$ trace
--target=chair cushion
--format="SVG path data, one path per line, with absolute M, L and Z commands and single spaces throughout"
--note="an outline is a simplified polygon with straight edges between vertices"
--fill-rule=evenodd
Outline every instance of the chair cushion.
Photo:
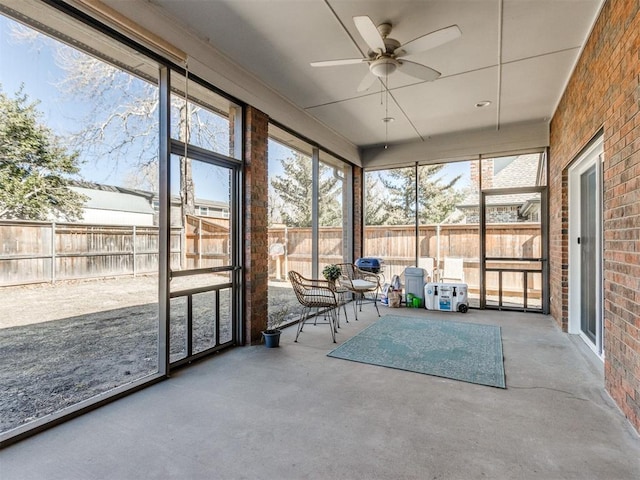
M 372 290 L 377 288 L 377 284 L 365 280 L 359 279 L 355 279 L 353 280 L 352 281 L 352 285 L 354 290 Z

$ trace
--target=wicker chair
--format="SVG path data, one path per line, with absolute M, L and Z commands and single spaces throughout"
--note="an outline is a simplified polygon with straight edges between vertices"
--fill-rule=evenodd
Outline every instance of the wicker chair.
M 374 273 L 365 271 L 360 269 L 351 263 L 336 264 L 341 269 L 342 274 L 338 281 L 338 285 L 346 289 L 351 292 L 355 301 L 354 306 L 355 317 L 356 321 L 358 308 L 362 311 L 362 304 L 365 302 L 373 303 L 379 316 L 380 316 L 377 303 L 378 295 L 381 285 L 380 276 Z
M 304 307 L 303 312 L 299 320 L 298 325 L 297 333 L 294 341 L 297 342 L 298 336 L 302 331 L 305 323 L 309 320 L 312 309 L 317 309 L 316 316 L 313 318 L 314 324 L 317 324 L 317 315 L 323 312 L 327 322 L 319 322 L 329 324 L 333 341 L 336 344 L 335 334 L 337 330 L 337 317 L 336 312 L 338 307 L 338 303 L 336 297 L 335 288 L 332 283 L 324 280 L 308 279 L 294 271 L 289 271 L 288 276 L 299 303 Z

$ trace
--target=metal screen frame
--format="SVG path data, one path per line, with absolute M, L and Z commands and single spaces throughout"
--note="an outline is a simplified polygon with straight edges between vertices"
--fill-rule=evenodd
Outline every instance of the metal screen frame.
M 480 198 L 480 274 L 481 278 L 480 287 L 480 309 L 491 309 L 538 312 L 545 314 L 550 313 L 549 284 L 549 264 L 548 259 L 549 249 L 548 220 L 549 216 L 548 207 L 548 187 L 527 187 L 495 189 L 481 191 Z M 511 195 L 525 193 L 539 193 L 541 198 L 540 222 L 541 234 L 541 257 L 537 258 L 522 257 L 518 258 L 494 257 L 487 257 L 486 252 L 486 198 L 490 196 Z M 522 272 L 524 276 L 523 289 L 523 295 L 524 303 L 523 308 L 502 306 L 501 282 L 502 272 L 511 272 Z M 527 294 L 526 289 L 527 285 L 525 272 L 540 273 L 542 278 L 541 308 L 527 307 Z M 521 269 L 499 269 L 487 268 L 487 261 L 500 261 L 498 260 L 539 262 L 541 266 L 539 270 Z M 486 284 L 486 272 L 499 272 L 499 306 L 487 305 L 486 300 L 487 289 Z

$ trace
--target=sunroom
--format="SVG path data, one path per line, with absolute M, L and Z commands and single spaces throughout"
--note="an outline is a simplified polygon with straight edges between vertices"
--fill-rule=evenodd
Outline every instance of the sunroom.
M 3 370 L 2 443 L 7 445 L 169 377 L 197 360 L 220 361 L 216 353 L 259 345 L 268 313 L 287 307 L 291 323 L 300 311 L 285 274 L 291 269 L 318 279 L 324 266 L 373 256 L 384 260 L 386 279 L 412 266 L 423 267 L 436 281 L 452 258 L 460 260 L 473 314 L 487 322 L 486 310 L 545 320 L 584 345 L 588 363 L 603 369 L 601 390 L 611 397 L 633 429 L 640 429 L 639 204 L 640 13 L 634 0 L 414 2 L 325 1 L 243 2 L 226 1 L 1 0 L 0 85 L 5 118 L 17 111 L 51 152 L 50 176 L 68 180 L 71 194 L 18 196 L 20 182 L 39 192 L 3 160 L 0 226 L 3 249 L 0 253 Z M 388 52 L 373 48 L 378 40 Z

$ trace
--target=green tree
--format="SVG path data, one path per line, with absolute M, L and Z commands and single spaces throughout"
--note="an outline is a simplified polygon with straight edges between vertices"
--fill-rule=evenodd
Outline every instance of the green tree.
M 312 223 L 312 160 L 296 151 L 291 157 L 280 160 L 284 173 L 271 179 L 272 194 L 271 205 L 277 205 L 278 212 L 270 210 L 270 223 L 278 222 L 276 218 L 278 213 L 282 223 L 292 227 L 310 227 Z M 319 224 L 323 226 L 339 226 L 342 218 L 340 203 L 337 198 L 340 194 L 339 179 L 329 173 L 331 168 L 321 163 L 320 168 L 319 197 L 321 201 L 321 206 L 319 214 Z
M 379 171 L 365 174 L 365 212 L 364 216 L 366 225 L 382 225 L 387 224 L 390 216 L 385 199 L 386 192 L 384 187 L 381 183 Z
M 79 173 L 77 153 L 67 153 L 59 138 L 54 135 L 51 130 L 41 123 L 41 114 L 37 109 L 38 102 L 29 100 L 28 96 L 20 89 L 13 98 L 9 98 L 0 90 L 0 218 L 35 220 L 59 219 L 71 221 L 82 217 L 82 207 L 86 197 L 69 189 L 70 177 Z
M 455 209 L 462 197 L 462 193 L 456 190 L 455 185 L 461 177 L 460 175 L 446 181 L 440 174 L 445 164 L 419 166 L 418 196 L 419 220 L 421 224 L 442 223 Z M 389 170 L 386 176 L 381 178 L 383 185 L 387 188 L 389 195 L 386 201 L 389 214 L 388 223 L 393 225 L 414 224 L 415 220 L 416 179 L 414 168 L 402 168 Z

